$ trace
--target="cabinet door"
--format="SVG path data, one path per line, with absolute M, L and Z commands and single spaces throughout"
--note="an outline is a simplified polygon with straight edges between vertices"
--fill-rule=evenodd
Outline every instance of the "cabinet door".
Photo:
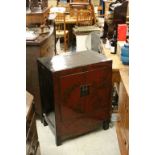
M 111 101 L 111 96 L 112 74 L 111 70 L 107 67 L 103 68 L 101 65 L 98 67 L 92 66 L 87 68 L 87 67 L 80 69 L 83 71 L 73 74 L 65 75 L 61 73 L 53 78 L 57 81 L 55 89 L 58 95 L 55 95 L 55 99 L 59 100 L 55 103 L 56 109 L 55 117 L 57 118 L 56 124 L 57 132 L 62 138 L 71 137 L 77 135 L 83 134 L 87 132 L 92 131 L 96 129 L 101 126 L 103 121 L 110 119 Z
M 101 126 L 101 122 L 96 119 L 92 119 L 90 116 L 86 115 L 85 108 L 85 104 L 89 95 L 88 91 L 86 91 L 86 72 L 79 72 L 81 73 L 71 74 L 67 76 L 61 76 L 58 83 L 59 83 L 57 90 L 59 98 L 59 102 L 56 103 L 56 110 L 57 108 L 55 115 L 56 119 L 56 123 L 57 135 L 60 135 L 62 139 L 65 139 L 70 137 L 74 137 L 88 132 L 94 130 L 99 127 L 100 124 Z
M 90 94 L 87 97 L 87 102 L 85 102 L 85 106 L 84 109 L 88 116 L 94 117 L 95 118 L 103 120 L 108 118 L 106 117 L 110 117 L 111 101 L 111 89 L 112 77 L 111 72 L 109 68 L 100 68 L 88 72 L 87 75 L 86 79 L 87 85 L 88 85 L 90 90 L 89 89 Z
M 85 73 L 83 72 L 80 73 L 72 74 L 66 76 L 62 76 L 60 79 L 60 87 L 58 88 L 61 88 L 60 93 L 60 106 L 61 116 L 61 120 L 66 123 L 66 122 L 70 122 L 74 120 L 75 120 L 75 118 L 81 117 L 84 113 L 84 103 L 86 99 L 85 97 L 81 97 L 81 91 L 80 93 L 81 87 L 84 83 Z

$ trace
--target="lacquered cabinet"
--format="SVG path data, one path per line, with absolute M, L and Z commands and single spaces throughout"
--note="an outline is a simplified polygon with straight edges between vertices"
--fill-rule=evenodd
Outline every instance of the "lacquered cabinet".
M 38 60 L 39 82 L 40 86 L 41 100 L 44 118 L 46 123 L 50 126 L 56 137 L 56 144 L 61 145 L 62 141 L 66 140 L 66 139 L 78 136 L 97 129 L 101 127 L 105 129 L 109 129 L 109 123 L 111 115 L 111 98 L 112 76 L 112 61 L 106 59 L 103 55 L 93 51 L 85 51 L 81 52 L 77 52 L 69 53 L 62 55 L 55 56 L 51 59 L 47 58 L 41 58 Z

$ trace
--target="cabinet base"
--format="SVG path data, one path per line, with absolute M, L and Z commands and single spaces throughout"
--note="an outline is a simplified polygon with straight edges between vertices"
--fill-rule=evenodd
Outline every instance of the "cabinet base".
M 103 126 L 102 126 L 104 130 L 105 130 L 109 129 L 109 125 L 110 121 L 108 120 L 104 121 L 103 122 Z

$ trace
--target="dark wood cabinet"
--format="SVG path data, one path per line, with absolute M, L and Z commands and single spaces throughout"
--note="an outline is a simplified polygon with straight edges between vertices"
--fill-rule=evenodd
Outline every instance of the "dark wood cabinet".
M 34 96 L 35 108 L 36 113 L 40 115 L 40 117 L 42 112 L 41 105 L 40 97 L 39 84 L 38 75 L 37 62 L 37 58 L 42 57 L 51 57 L 56 54 L 55 53 L 56 48 L 55 47 L 55 33 L 54 26 L 51 26 L 50 32 L 47 34 L 43 34 L 39 36 L 36 40 L 30 41 L 26 41 L 26 90 L 28 91 Z
M 66 139 L 78 136 L 94 130 L 100 128 L 102 125 L 104 129 L 109 129 L 109 123 L 111 115 L 111 99 L 112 77 L 112 61 L 106 59 L 103 55 L 93 51 L 85 51 L 81 52 L 74 52 L 56 56 L 52 58 L 42 58 L 38 59 L 39 82 L 40 86 L 41 100 L 44 118 L 47 124 L 50 126 L 56 137 L 56 144 L 59 145 Z

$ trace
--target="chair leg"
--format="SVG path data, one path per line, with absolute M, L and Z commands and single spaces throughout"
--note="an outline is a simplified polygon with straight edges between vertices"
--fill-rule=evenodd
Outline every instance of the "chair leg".
M 60 40 L 60 39 L 59 37 L 56 43 L 56 46 L 57 54 L 61 51 Z
M 64 50 L 66 53 L 67 48 L 68 50 L 69 40 L 69 35 L 68 33 L 65 37 L 64 35 Z
M 64 37 L 64 50 L 66 53 L 66 37 Z
M 64 38 L 64 43 L 65 53 L 67 51 L 68 47 L 68 33 Z
M 68 32 L 67 39 L 67 49 L 69 46 L 69 34 Z

